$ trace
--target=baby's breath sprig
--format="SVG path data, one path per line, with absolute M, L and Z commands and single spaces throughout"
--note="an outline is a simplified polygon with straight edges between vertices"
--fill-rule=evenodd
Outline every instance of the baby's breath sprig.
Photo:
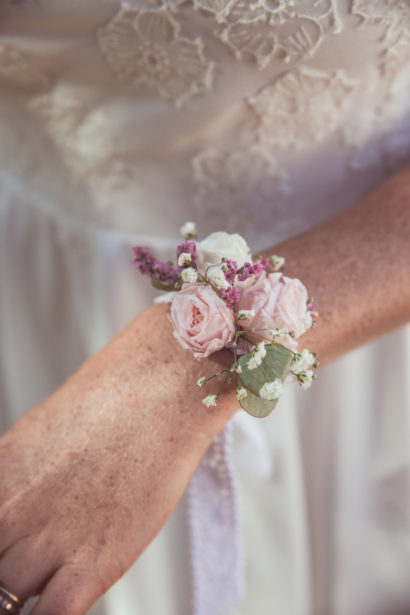
M 291 356 L 288 373 L 293 376 L 303 390 L 309 388 L 315 378 L 314 369 L 318 368 L 318 363 L 316 359 L 316 353 L 312 353 L 308 349 L 304 349 L 300 352 L 285 349 Z M 255 332 L 254 329 L 236 331 L 234 343 L 232 345 L 234 352 L 234 359 L 230 368 L 222 370 L 209 377 L 203 377 L 198 380 L 197 387 L 203 387 L 211 380 L 225 374 L 237 375 L 237 380 L 236 397 L 240 402 L 249 396 L 249 390 L 245 387 L 241 385 L 240 380 L 243 369 L 237 355 L 237 343 L 239 338 L 249 332 Z M 274 339 L 269 343 L 261 342 L 257 344 L 248 344 L 254 348 L 246 357 L 245 367 L 249 373 L 260 368 L 267 354 L 267 349 L 274 349 L 277 345 Z M 274 401 L 279 398 L 283 390 L 283 381 L 277 377 L 272 380 L 264 382 L 258 392 L 260 399 L 267 401 Z M 270 329 L 259 329 L 258 332 L 274 333 L 276 337 L 283 335 L 283 331 L 276 329 L 274 331 Z M 232 380 L 229 377 L 223 384 L 220 391 L 215 398 L 215 404 L 225 385 Z M 202 401 L 208 408 L 209 400 L 209 395 Z

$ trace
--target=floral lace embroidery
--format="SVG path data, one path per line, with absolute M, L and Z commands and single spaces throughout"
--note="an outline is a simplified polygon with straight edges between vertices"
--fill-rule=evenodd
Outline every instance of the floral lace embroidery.
M 49 78 L 31 63 L 21 52 L 11 45 L 0 43 L 0 83 L 2 83 L 7 87 L 16 90 L 29 91 L 42 89 L 49 86 L 50 82 Z
M 231 9 L 235 4 L 235 0 L 193 0 L 194 6 L 198 9 L 202 9 L 209 12 L 213 14 L 218 22 L 221 22 L 225 20 Z
M 244 102 L 244 117 L 253 117 L 257 124 L 249 131 L 250 122 L 241 121 L 241 129 L 238 133 L 236 141 L 244 144 L 228 150 L 207 148 L 193 158 L 194 178 L 196 184 L 195 203 L 199 217 L 216 216 L 230 232 L 244 232 L 250 210 L 259 212 L 256 223 L 259 240 L 267 228 L 272 239 L 272 227 L 279 235 L 300 224 L 300 210 L 292 208 L 290 197 L 292 193 L 290 178 L 286 169 L 286 160 L 280 166 L 275 153 L 297 149 L 305 148 L 329 135 L 339 127 L 351 105 L 356 82 L 340 71 L 315 71 L 302 68 L 292 70 L 265 87 L 256 95 Z
M 271 60 L 277 48 L 277 40 L 274 32 L 269 23 L 252 22 L 247 24 L 238 23 L 230 25 L 221 33 L 221 40 L 229 46 L 233 51 L 238 60 L 246 59 L 248 57 L 253 58 L 256 62 L 259 68 L 264 68 Z
M 351 96 L 355 86 L 355 82 L 341 71 L 331 72 L 315 71 L 304 68 L 299 68 L 289 72 L 261 90 L 258 94 L 248 99 L 248 103 L 256 115 L 259 123 L 258 133 L 260 142 L 284 149 L 292 148 L 301 149 L 331 133 L 343 120 L 345 110 L 350 106 Z
M 362 25 L 367 27 L 370 24 L 380 24 L 384 29 L 382 40 L 387 46 L 394 43 L 397 36 L 404 32 L 409 31 L 410 27 L 410 4 L 409 0 L 353 0 L 351 9 L 353 14 L 359 17 L 362 21 Z
M 393 31 L 388 28 L 385 38 L 385 47 L 380 54 L 381 58 L 379 68 L 383 80 L 388 82 L 390 86 L 374 92 L 365 108 L 359 109 L 349 123 L 343 130 L 343 142 L 349 149 L 349 166 L 354 169 L 361 169 L 371 166 L 384 164 L 387 168 L 393 169 L 410 157 L 410 101 L 406 95 L 410 90 L 410 34 L 409 30 L 404 30 L 394 36 Z M 406 115 L 408 119 L 404 121 Z
M 407 22 L 410 17 L 410 7 L 409 0 L 353 0 L 352 7 L 352 13 L 362 16 L 365 19 L 374 19 L 380 22 L 387 20 L 402 21 L 403 17 Z
M 75 94 L 64 89 L 56 88 L 49 93 L 31 98 L 28 104 L 29 111 L 44 124 L 48 133 L 58 149 L 62 152 L 62 156 L 73 180 L 85 186 L 88 194 L 70 204 L 70 208 L 83 219 L 94 215 L 90 197 L 94 191 L 103 188 L 114 190 L 117 186 L 123 186 L 126 180 L 135 182 L 135 176 L 130 178 L 131 168 L 135 169 L 135 164 L 125 168 L 125 164 L 120 158 L 105 118 L 97 109 L 94 113 L 95 100 L 88 101 L 78 98 Z M 109 224 L 114 210 L 112 206 L 105 208 L 100 198 L 98 216 L 100 222 Z
M 337 2 L 334 0 L 317 0 L 312 2 L 312 0 L 297 0 L 294 4 L 294 8 L 289 10 L 289 14 L 293 17 L 302 16 L 308 18 L 317 20 L 323 33 L 333 32 L 338 34 L 342 29 L 342 22 L 337 9 Z
M 154 41 L 162 47 L 168 48 L 171 39 L 180 40 L 177 21 L 166 16 L 169 10 L 173 11 L 176 20 L 180 16 L 178 10 L 181 5 L 188 6 L 193 5 L 194 9 L 214 18 L 215 22 L 214 35 L 230 48 L 238 60 L 255 60 L 259 68 L 265 68 L 273 58 L 288 62 L 312 55 L 327 33 L 340 31 L 340 22 L 333 0 L 303 0 L 297 3 L 292 0 L 161 0 L 143 0 L 142 4 L 134 0 L 129 0 L 123 7 L 123 11 L 131 10 L 135 13 L 128 18 L 133 24 L 131 33 L 127 34 L 123 24 L 124 16 L 115 18 L 108 27 L 111 31 L 115 23 L 115 35 L 110 34 L 114 40 L 108 46 L 111 52 L 107 53 L 107 44 L 102 45 L 111 66 L 116 73 L 123 76 L 123 80 L 134 82 L 137 73 L 139 84 L 150 65 L 144 58 L 137 64 L 135 58 L 137 53 L 135 39 L 136 33 L 144 39 L 144 47 L 148 45 L 148 32 L 144 35 L 146 28 L 139 24 L 138 14 L 147 10 L 163 9 L 162 20 L 169 19 L 169 24 L 174 30 L 174 37 L 165 26 L 161 26 L 162 32 L 154 37 Z M 164 70 L 162 62 L 157 60 L 156 64 Z M 152 49 L 146 52 L 154 57 Z M 192 80 L 193 71 L 187 71 Z M 174 98 L 163 94 L 159 92 L 165 98 Z M 149 19 L 155 20 L 152 14 Z
M 255 144 L 229 151 L 210 148 L 199 153 L 193 160 L 194 177 L 197 185 L 194 201 L 198 215 L 202 217 L 217 216 L 227 231 L 234 232 L 244 231 L 248 223 L 249 211 L 258 211 L 257 225 L 262 226 L 267 222 L 272 226 L 272 216 L 279 213 L 283 206 L 284 198 L 289 192 L 289 188 L 286 175 L 279 167 L 274 157 L 264 148 Z
M 223 20 L 226 25 L 220 33 L 216 33 L 226 45 L 232 49 L 237 59 L 251 58 L 255 60 L 260 69 L 265 68 L 273 58 L 287 62 L 300 59 L 313 53 L 322 41 L 325 33 L 340 31 L 340 23 L 331 0 L 322 0 L 312 3 L 305 0 L 301 11 L 298 3 L 296 12 L 294 3 L 284 0 L 279 0 L 272 2 L 268 0 L 257 0 L 250 2 L 239 0 L 237 2 L 228 4 L 223 16 Z M 221 16 L 216 12 L 217 18 L 222 21 Z
M 382 55 L 380 66 L 382 73 L 390 79 L 394 81 L 403 70 L 409 71 L 410 55 L 410 30 L 407 29 L 400 32 L 394 43 L 387 46 Z
M 223 23 L 249 23 L 255 21 L 263 20 L 267 18 L 271 19 L 273 23 L 285 23 L 289 17 L 294 15 L 294 10 L 295 2 L 292 0 L 193 0 L 195 8 L 200 8 L 213 14 L 218 22 Z
M 201 39 L 188 40 L 180 35 L 180 26 L 166 11 L 139 11 L 123 6 L 111 22 L 99 31 L 98 39 L 100 47 L 109 65 L 122 82 L 139 89 L 145 87 L 156 90 L 163 99 L 172 101 L 179 107 L 186 103 L 191 97 L 211 87 L 213 74 L 213 64 L 205 59 Z
M 320 70 L 297 66 L 284 73 L 285 64 L 313 56 L 327 34 L 340 31 L 340 21 L 337 0 L 125 0 L 109 23 L 99 30 L 98 41 L 106 62 L 122 84 L 135 89 L 150 101 L 160 97 L 181 107 L 197 95 L 210 92 L 217 73 L 212 62 L 221 60 L 220 74 L 233 68 L 240 76 L 242 68 L 233 59 L 226 67 L 221 64 L 230 53 L 221 53 L 221 41 L 241 62 L 252 61 L 260 68 L 273 69 L 246 82 L 247 92 L 238 88 L 233 117 L 238 110 L 241 119 L 238 130 L 226 128 L 233 123 L 220 120 L 226 131 L 226 140 L 218 137 L 218 132 L 201 136 L 198 142 L 193 134 L 189 147 L 186 140 L 174 160 L 189 173 L 189 157 L 194 156 L 195 205 L 203 220 L 212 215 L 229 230 L 240 230 L 252 203 L 258 210 L 258 217 L 270 225 L 272 215 L 280 214 L 288 225 L 299 204 L 291 214 L 290 179 L 286 173 L 292 168 L 292 149 L 301 152 L 332 133 L 343 136 L 342 146 L 351 167 L 357 168 L 408 156 L 409 131 L 402 121 L 405 105 L 402 74 L 408 70 L 410 35 L 403 25 L 410 21 L 409 0 L 350 0 L 345 4 L 340 0 L 339 8 L 346 15 L 346 27 L 360 36 L 360 23 L 374 27 L 369 39 L 374 45 L 375 72 L 380 68 L 379 80 L 375 77 L 374 87 L 381 92 L 378 98 L 367 93 L 363 112 L 352 104 L 358 83 L 343 71 L 325 70 L 333 61 L 318 55 Z M 104 111 L 98 110 L 99 100 L 85 100 L 84 91 L 56 88 L 48 95 L 31 98 L 26 105 L 41 121 L 60 150 L 70 176 L 90 193 L 89 204 L 77 206 L 95 208 L 95 218 L 112 226 L 121 206 L 125 220 L 136 186 L 144 186 L 145 176 L 133 150 L 121 155 Z M 31 66 L 26 55 L 1 42 L 0 47 L 0 80 L 15 88 L 43 87 L 49 83 L 47 77 Z M 228 103 L 222 115 L 224 84 L 219 80 L 209 111 L 224 117 L 230 110 Z M 191 183 L 186 191 L 187 201 L 192 198 Z M 329 41 L 340 51 L 336 38 Z M 400 135 L 394 127 L 405 127 Z M 249 99 L 242 97 L 257 90 Z M 152 190 L 147 178 L 147 191 Z

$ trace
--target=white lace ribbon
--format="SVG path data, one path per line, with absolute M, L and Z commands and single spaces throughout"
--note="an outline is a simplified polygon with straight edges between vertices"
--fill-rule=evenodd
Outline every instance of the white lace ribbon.
M 191 550 L 191 563 L 193 582 L 193 615 L 225 615 L 242 599 L 244 592 L 244 573 L 242 543 L 240 536 L 237 491 L 232 465 L 231 450 L 232 424 L 228 424 L 214 440 L 200 464 L 190 483 L 188 491 Z
M 240 515 L 237 488 L 233 467 L 232 435 L 235 427 L 242 433 L 243 441 L 235 456 L 235 462 L 241 470 L 265 478 L 271 476 L 274 468 L 265 433 L 255 419 L 244 412 L 237 412 L 233 419 L 213 441 L 190 482 L 188 489 L 189 523 L 191 558 L 191 570 L 193 589 L 193 615 L 225 615 L 242 600 L 245 592 L 244 565 L 244 550 L 240 532 Z M 170 302 L 174 293 L 170 292 L 155 298 L 154 303 Z

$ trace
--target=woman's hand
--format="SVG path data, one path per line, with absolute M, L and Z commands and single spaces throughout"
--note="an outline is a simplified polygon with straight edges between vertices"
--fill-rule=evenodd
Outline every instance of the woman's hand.
M 215 372 L 215 361 L 224 362 L 224 353 L 219 353 L 210 359 L 198 361 L 180 347 L 173 337 L 165 306 L 159 305 L 146 311 L 116 339 L 85 365 L 57 391 L 19 421 L 0 441 L 0 457 L 3 469 L 0 480 L 0 584 L 24 600 L 41 592 L 40 599 L 32 613 L 36 615 L 82 615 L 132 564 L 161 528 L 175 507 L 199 461 L 213 438 L 238 407 L 232 389 L 221 395 L 217 408 L 207 409 L 200 402 L 205 393 L 194 385 L 198 378 Z

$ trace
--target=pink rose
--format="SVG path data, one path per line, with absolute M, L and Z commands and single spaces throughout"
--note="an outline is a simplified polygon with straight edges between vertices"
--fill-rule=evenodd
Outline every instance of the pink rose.
M 272 273 L 268 275 L 264 274 L 248 289 L 244 291 L 237 306 L 237 310 L 253 310 L 255 313 L 253 317 L 241 322 L 242 328 L 271 329 L 284 329 L 289 332 L 293 331 L 296 338 L 303 334 L 306 330 L 308 293 L 304 285 L 297 279 L 292 279 L 284 276 L 280 273 Z M 257 343 L 261 341 L 270 342 L 272 337 L 267 330 L 246 334 L 250 340 Z M 287 340 L 280 339 L 282 343 Z
M 183 284 L 182 290 L 175 293 L 171 306 L 171 320 L 174 326 L 174 336 L 184 348 L 191 350 L 196 358 L 204 358 L 226 346 L 232 339 L 235 333 L 235 317 L 233 311 L 228 308 L 223 300 L 208 286 L 196 283 Z

